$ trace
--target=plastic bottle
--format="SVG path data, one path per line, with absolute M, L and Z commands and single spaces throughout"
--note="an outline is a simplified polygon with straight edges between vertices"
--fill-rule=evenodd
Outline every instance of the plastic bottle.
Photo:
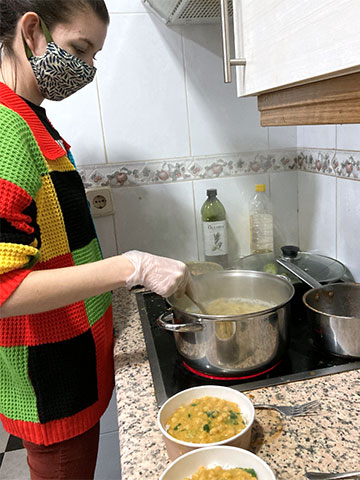
M 226 212 L 224 206 L 217 197 L 217 189 L 210 189 L 206 191 L 208 197 L 201 208 L 202 227 L 203 231 L 204 252 L 206 261 L 216 262 L 226 268 L 228 264 L 228 252 L 227 231 Z
M 251 200 L 249 209 L 250 217 L 250 247 L 251 253 L 266 253 L 275 251 L 274 250 L 273 219 L 271 202 L 266 193 L 266 186 L 263 184 L 256 184 L 255 189 L 256 193 Z

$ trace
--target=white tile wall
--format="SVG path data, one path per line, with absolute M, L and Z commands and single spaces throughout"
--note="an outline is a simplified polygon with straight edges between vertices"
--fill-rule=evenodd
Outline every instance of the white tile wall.
M 277 253 L 281 253 L 281 246 L 288 245 L 299 245 L 298 218 L 298 177 L 297 172 L 278 172 L 270 174 L 270 186 L 271 200 L 273 209 L 274 221 L 274 246 Z
M 360 182 L 344 179 L 337 179 L 337 258 L 350 268 L 357 282 L 360 282 L 360 252 L 359 248 L 360 228 L 360 205 L 359 201 L 360 195 Z
M 237 99 L 235 81 L 231 84 L 225 84 L 223 78 L 221 39 L 220 25 L 190 25 L 182 28 L 184 43 L 186 78 L 188 94 L 190 128 L 192 155 L 205 155 L 210 154 L 264 149 L 268 148 L 267 129 L 260 126 L 260 120 L 256 98 L 249 98 Z
M 360 124 L 348 124 L 346 125 L 337 125 L 337 148 L 341 150 L 355 150 L 360 151 Z
M 99 66 L 98 78 L 107 152 L 109 163 L 122 161 L 181 157 L 189 155 L 189 142 L 181 36 L 166 26 L 156 16 L 149 14 L 111 15 L 111 21 L 104 50 L 99 58 Z
M 147 11 L 145 6 L 142 0 L 105 0 L 109 13 L 142 13 Z
M 358 180 L 331 177 L 310 173 L 299 172 L 299 221 L 300 243 L 302 249 L 314 249 L 327 255 L 334 256 L 347 265 L 357 280 L 360 281 L 360 255 L 357 248 L 357 239 L 360 233 L 360 211 L 359 204 L 360 184 Z M 308 126 L 297 128 L 297 143 L 298 149 L 306 148 L 323 149 L 335 149 L 335 155 L 337 150 L 360 151 L 360 125 L 356 124 L 343 125 Z
M 297 127 L 293 126 L 287 127 L 272 127 L 268 128 L 269 138 L 269 149 L 288 148 L 294 148 L 297 143 Z
M 140 250 L 185 261 L 198 259 L 192 188 L 192 182 L 184 182 L 182 183 L 113 189 L 113 196 L 116 207 L 115 220 L 119 253 L 134 249 Z
M 106 258 L 117 255 L 117 248 L 115 232 L 114 225 L 114 216 L 112 215 L 102 217 L 98 217 L 94 219 L 94 222 L 97 234 L 101 247 L 103 255 Z
M 315 125 L 313 126 L 303 126 L 297 127 L 297 147 L 312 148 L 332 149 L 336 148 L 336 125 Z
M 298 188 L 299 220 L 299 237 L 301 250 L 309 251 L 334 257 L 336 257 L 336 178 L 318 174 L 303 172 L 298 172 Z

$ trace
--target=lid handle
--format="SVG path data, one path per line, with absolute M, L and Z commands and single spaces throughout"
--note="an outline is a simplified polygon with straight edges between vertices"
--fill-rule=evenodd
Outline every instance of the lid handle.
M 292 258 L 296 258 L 297 255 L 300 250 L 299 247 L 291 245 L 289 245 L 281 247 L 281 251 L 282 251 L 284 257 Z

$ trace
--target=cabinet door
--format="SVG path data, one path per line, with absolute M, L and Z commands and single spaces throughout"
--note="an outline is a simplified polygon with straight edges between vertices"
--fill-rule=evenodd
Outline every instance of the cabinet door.
M 235 48 L 236 58 L 246 58 L 246 65 L 236 67 L 238 96 L 252 95 L 291 86 L 360 71 L 360 0 L 233 0 L 234 15 Z

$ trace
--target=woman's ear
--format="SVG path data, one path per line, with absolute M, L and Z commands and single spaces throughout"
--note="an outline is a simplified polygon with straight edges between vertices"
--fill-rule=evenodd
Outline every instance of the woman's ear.
M 29 48 L 34 56 L 38 56 L 43 55 L 46 49 L 47 43 L 45 36 L 41 29 L 39 16 L 34 12 L 28 12 L 24 14 L 20 21 L 20 28 L 24 39 Z

